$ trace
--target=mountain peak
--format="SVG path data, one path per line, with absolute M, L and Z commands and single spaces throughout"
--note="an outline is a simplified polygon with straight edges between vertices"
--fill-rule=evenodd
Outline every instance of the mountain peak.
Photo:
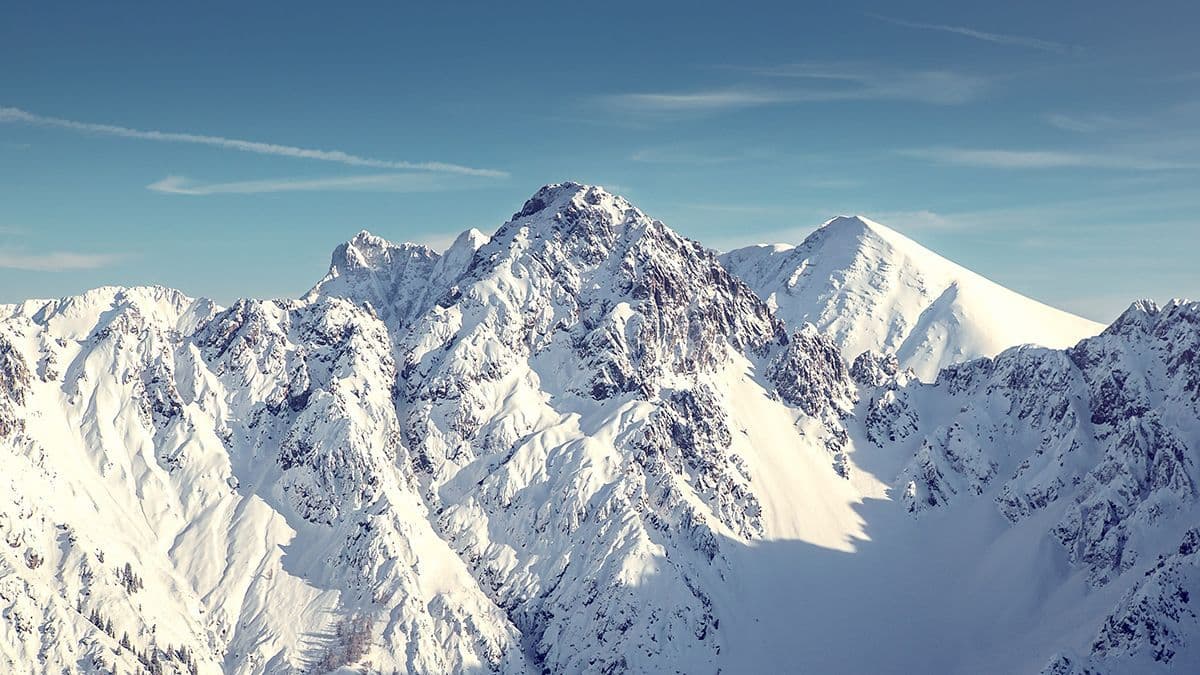
M 879 228 L 883 226 L 860 215 L 839 215 L 830 219 L 823 224 L 821 228 L 827 228 L 833 230 L 859 230 Z
M 373 234 L 366 229 L 362 229 L 349 240 L 353 245 L 383 246 L 388 243 L 385 239 Z
M 447 254 L 453 251 L 468 249 L 472 251 L 476 250 L 486 243 L 490 240 L 490 236 L 476 228 L 469 228 L 458 235 L 452 244 L 442 254 Z
M 323 297 L 339 297 L 359 304 L 368 303 L 385 322 L 404 325 L 433 303 L 430 296 L 440 292 L 442 276 L 447 274 L 447 265 L 442 255 L 425 245 L 409 243 L 395 243 L 362 230 L 349 240 L 335 247 L 328 272 L 303 298 L 310 301 Z M 455 256 L 456 262 L 469 259 L 467 252 Z M 459 237 L 470 239 L 468 232 Z
M 1152 315 L 1160 312 L 1161 310 L 1157 302 L 1152 299 L 1147 298 L 1144 298 L 1133 301 L 1125 312 L 1135 312 Z
M 438 256 L 437 252 L 425 245 L 406 242 L 398 244 L 373 234 L 364 228 L 346 242 L 336 247 L 331 257 L 331 273 L 344 272 L 355 269 L 373 269 L 392 264 L 396 260 L 402 258 L 411 258 L 432 259 Z
M 809 321 L 835 337 L 848 361 L 867 350 L 896 354 L 903 368 L 912 368 L 920 378 L 932 379 L 942 367 L 979 356 L 991 356 L 1014 344 L 1032 343 L 1052 347 L 1066 347 L 1101 330 L 1101 326 L 1018 295 L 946 259 L 890 228 L 864 217 L 843 215 L 828 220 L 796 247 L 751 247 L 725 253 L 722 261 L 773 307 L 777 315 L 792 327 Z
M 899 244 L 900 240 L 907 240 L 894 230 L 861 215 L 839 215 L 827 221 L 810 236 L 818 236 L 824 238 L 839 237 L 860 239 L 867 236 L 871 236 L 882 239 L 894 245 Z
M 1187 325 L 1200 325 L 1200 303 L 1178 298 L 1174 298 L 1161 305 L 1151 299 L 1140 299 L 1135 301 L 1105 329 L 1104 333 L 1113 335 L 1126 333 L 1132 331 L 1153 332 L 1159 330 L 1161 325 L 1173 323 L 1182 316 Z
M 514 214 L 513 221 L 530 217 L 540 213 L 558 213 L 573 206 L 578 207 L 600 207 L 606 210 L 626 211 L 634 207 L 622 197 L 612 194 L 600 186 L 589 185 L 571 181 L 549 184 L 542 187 L 526 202 L 521 210 Z

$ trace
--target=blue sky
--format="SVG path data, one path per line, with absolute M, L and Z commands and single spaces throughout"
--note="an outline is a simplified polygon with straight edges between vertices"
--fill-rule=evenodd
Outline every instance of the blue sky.
M 1194 36 L 1200 13 L 1192 3 L 988 3 L 644 3 L 353 3 L 353 12 L 326 2 L 258 4 L 108 3 L 8 3 L 0 23 L 0 301 L 64 295 L 102 284 L 160 283 L 218 299 L 300 295 L 324 272 L 331 248 L 363 227 L 388 238 L 442 245 L 467 226 L 493 231 L 541 184 L 571 179 L 608 186 L 683 233 L 720 249 L 762 241 L 797 241 L 832 214 L 863 213 L 1020 292 L 1098 320 L 1110 320 L 1134 298 L 1200 297 L 1200 187 L 1200 44 Z

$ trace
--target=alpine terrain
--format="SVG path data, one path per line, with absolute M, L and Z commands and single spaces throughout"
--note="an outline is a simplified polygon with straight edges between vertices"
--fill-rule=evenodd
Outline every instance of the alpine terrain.
M 564 183 L 543 187 L 495 232 L 466 231 L 444 252 L 361 233 L 335 249 L 328 273 L 301 299 L 240 300 L 227 307 L 161 287 L 101 288 L 73 297 L 0 306 L 0 669 L 15 673 L 376 673 L 655 673 L 866 672 L 1055 673 L 1196 672 L 1200 659 L 1200 303 L 1136 301 L 1111 327 L 1100 326 L 1013 293 L 862 217 L 836 217 L 795 247 L 752 247 L 719 255 L 598 187 Z
M 994 356 L 1010 346 L 1031 343 L 1063 349 L 1101 331 L 1104 327 L 1025 298 L 938 256 L 896 232 L 864 217 L 840 217 L 832 219 L 798 245 L 750 246 L 722 255 L 723 264 L 747 283 L 789 324 L 809 322 L 833 338 L 849 361 L 866 350 L 894 353 L 903 368 L 911 368 L 921 378 L 932 382 L 941 368 L 980 356 Z

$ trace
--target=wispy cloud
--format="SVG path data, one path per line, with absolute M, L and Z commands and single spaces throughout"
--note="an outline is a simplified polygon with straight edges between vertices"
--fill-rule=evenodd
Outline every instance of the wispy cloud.
M 747 215 L 760 215 L 779 214 L 789 212 L 786 207 L 775 205 L 718 203 L 703 202 L 680 204 L 683 209 L 697 211 L 703 211 Z
M 863 181 L 857 179 L 845 178 L 816 178 L 800 179 L 795 182 L 796 186 L 803 189 L 818 190 L 840 190 L 860 187 L 863 185 Z
M 968 27 L 943 24 L 913 21 L 867 12 L 866 16 L 895 25 L 908 28 L 949 33 L 997 44 L 1018 46 L 1047 51 L 1062 53 L 1076 51 L 1076 47 L 1057 42 L 1032 37 L 988 32 Z
M 626 93 L 606 96 L 601 100 L 611 107 L 622 111 L 650 113 L 722 111 L 776 105 L 848 101 L 894 100 L 940 105 L 962 104 L 975 99 L 987 88 L 987 80 L 978 76 L 947 70 L 906 70 L 867 64 L 810 62 L 767 67 L 732 69 L 760 77 L 759 82 L 728 87 L 700 89 L 689 91 Z
M 1161 79 L 1167 82 L 1189 82 L 1191 81 L 1200 80 L 1200 70 L 1188 71 L 1167 76 Z
M 608 192 L 613 194 L 628 198 L 635 196 L 637 190 L 628 184 L 614 183 L 601 181 L 596 184 Z
M 27 271 L 42 271 L 46 272 L 94 269 L 111 265 L 124 257 L 114 254 L 56 251 L 43 253 L 31 252 L 19 245 L 14 247 L 0 245 L 0 269 L 9 269 Z M 0 223 L 0 236 L 12 237 L 18 240 L 29 233 L 28 228 Z
M 680 146 L 647 147 L 630 154 L 630 160 L 637 162 L 663 164 L 712 165 L 749 160 L 758 160 L 767 158 L 772 154 L 768 151 L 757 149 L 746 149 L 733 152 L 719 152 L 707 151 L 703 149 Z
M 1094 232 L 1105 223 L 1116 224 L 1124 227 L 1132 223 L 1142 224 L 1153 218 L 1157 219 L 1164 213 L 1192 213 L 1200 202 L 1200 195 L 1189 189 L 1169 189 L 1146 192 L 1138 191 L 1108 191 L 1079 198 L 1024 205 L 961 211 L 937 211 L 938 215 L 959 227 L 969 227 L 975 229 L 1005 229 L 1017 224 L 1038 226 L 1054 224 L 1056 230 L 1068 229 L 1068 223 L 1074 223 L 1073 233 L 1089 231 Z M 1120 243 L 1110 238 L 1103 238 L 1102 242 L 1111 245 Z
M 68 252 L 30 253 L 5 249 L 0 249 L 0 268 L 30 271 L 61 271 L 95 269 L 111 265 L 120 260 L 122 256 L 111 254 Z
M 699 111 L 736 109 L 783 103 L 791 100 L 781 92 L 761 91 L 721 90 L 717 89 L 685 92 L 635 93 L 610 95 L 604 99 L 614 107 L 634 111 Z
M 752 72 L 769 77 L 819 81 L 841 85 L 837 88 L 809 90 L 805 93 L 809 100 L 888 100 L 907 101 L 941 105 L 954 105 L 966 103 L 976 99 L 986 89 L 988 82 L 984 77 L 946 69 L 904 69 L 859 63 L 838 63 L 804 62 L 768 68 L 753 69 Z
M 1128 122 L 1111 116 L 1099 114 L 1091 114 L 1075 115 L 1059 113 L 1051 113 L 1046 116 L 1046 122 L 1052 126 L 1063 130 L 1082 133 L 1090 133 L 1118 128 L 1128 125 Z
M 491 177 L 506 177 L 507 172 L 491 169 L 484 169 L 443 162 L 416 162 L 378 159 L 360 156 L 337 150 L 324 150 L 199 134 L 137 129 L 106 124 L 83 122 L 39 115 L 11 107 L 0 107 L 0 122 L 24 124 L 65 129 L 77 132 L 161 142 L 195 144 L 242 152 L 339 163 L 351 166 L 399 170 L 411 170 Z
M 340 177 L 308 178 L 289 178 L 213 183 L 201 183 L 182 176 L 169 176 L 146 186 L 150 191 L 183 195 L 245 194 L 309 191 L 370 191 L 393 192 L 426 192 L 447 189 L 447 185 L 437 175 L 426 173 L 394 173 Z
M 907 149 L 896 151 L 901 155 L 942 164 L 999 169 L 1041 169 L 1074 168 L 1115 169 L 1149 171 L 1191 169 L 1200 168 L 1200 163 L 1158 159 L 1120 154 L 1096 154 L 1056 151 L 989 149 L 946 147 Z
M 937 230 L 948 230 L 963 227 L 963 223 L 941 213 L 926 209 L 904 211 L 882 211 L 873 213 L 869 216 L 878 222 L 883 223 L 902 231 Z

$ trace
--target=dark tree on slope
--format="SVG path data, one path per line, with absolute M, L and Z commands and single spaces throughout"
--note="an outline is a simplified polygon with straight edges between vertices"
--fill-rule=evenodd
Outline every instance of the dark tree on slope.
M 371 644 L 371 636 L 374 622 L 370 617 L 364 616 L 344 617 L 338 624 L 336 630 L 336 641 L 328 649 L 316 666 L 317 672 L 328 672 L 357 662 L 365 656 Z
M 123 568 L 118 568 L 116 572 L 118 580 L 125 588 L 127 593 L 131 594 L 145 587 L 142 580 L 133 570 L 130 563 L 126 562 Z

